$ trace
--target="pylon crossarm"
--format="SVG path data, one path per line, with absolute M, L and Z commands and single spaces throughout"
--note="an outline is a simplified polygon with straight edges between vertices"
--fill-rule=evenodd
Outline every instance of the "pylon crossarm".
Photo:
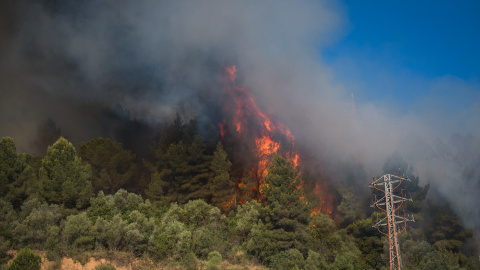
M 378 214 L 377 216 L 377 223 L 373 226 L 372 227 L 382 226 L 386 226 L 389 224 L 386 222 L 384 221 L 388 218 L 386 217 L 385 217 L 380 220 L 378 220 Z M 384 222 L 386 223 L 381 223 Z
M 415 222 L 413 214 L 412 214 L 409 212 L 404 210 L 404 218 L 405 219 L 407 220 L 405 221 L 414 222 Z M 405 215 L 405 214 L 409 214 L 407 215 Z
M 402 206 L 404 201 L 403 194 L 403 188 L 401 191 L 401 200 L 400 205 L 393 211 L 395 212 Z
M 392 195 L 391 198 L 392 202 L 395 204 L 401 203 L 402 201 L 402 197 L 394 195 Z M 406 200 L 404 197 L 403 200 Z
M 392 190 L 392 192 L 398 188 L 402 183 L 403 178 L 400 177 L 399 181 L 397 185 L 398 186 L 395 186 Z
M 406 221 L 407 221 L 405 217 L 405 211 L 403 211 L 404 213 L 403 222 L 404 220 L 404 225 L 403 229 L 399 232 L 398 231 L 397 235 L 403 233 L 405 231 L 406 227 Z
M 405 220 L 403 217 L 395 215 L 394 218 L 394 222 L 392 223 L 397 224 L 404 223 L 404 219 Z M 409 221 L 408 219 L 405 221 Z
M 373 182 L 373 187 L 378 190 L 384 193 L 385 195 L 385 191 L 376 187 L 376 181 L 374 177 L 373 176 L 373 180 L 372 184 Z
M 378 205 L 378 201 L 376 199 L 376 194 L 375 197 L 375 204 L 377 207 L 378 208 L 388 214 L 386 208 L 385 210 Z
M 385 193 L 385 191 L 381 189 L 377 188 L 377 182 L 378 182 L 384 177 L 381 177 L 376 180 L 375 179 L 374 175 L 373 177 L 372 175 L 372 180 L 373 186 L 376 190 L 380 190 L 381 192 Z M 378 184 L 384 184 L 384 182 L 380 183 Z
M 376 200 L 376 195 L 374 195 L 375 201 L 377 206 L 378 205 L 385 205 L 385 196 L 381 197 L 383 198 L 377 199 Z
M 381 231 L 379 226 L 378 215 L 377 213 L 377 226 L 376 226 L 378 231 L 386 236 L 388 236 L 388 234 Z

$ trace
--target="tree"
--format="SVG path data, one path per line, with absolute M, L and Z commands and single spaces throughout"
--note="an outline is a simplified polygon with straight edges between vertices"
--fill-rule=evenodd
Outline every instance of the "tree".
M 37 270 L 41 269 L 41 258 L 39 255 L 35 254 L 29 249 L 21 249 L 18 253 L 16 257 L 12 262 L 8 268 L 8 270 Z
M 28 163 L 27 160 L 29 156 L 25 154 L 17 155 L 16 151 L 16 147 L 13 139 L 9 137 L 3 137 L 0 141 L 0 197 L 12 203 L 15 209 L 19 209 L 22 203 L 30 196 L 38 192 L 39 187 L 34 170 Z
M 110 140 L 112 139 L 96 138 L 88 142 L 80 144 L 78 154 L 83 160 L 89 163 L 92 169 L 92 181 L 95 192 L 102 190 L 108 194 L 112 194 L 121 188 L 126 188 L 128 184 L 132 181 L 136 169 L 135 160 L 135 154 L 128 150 L 124 150 L 121 143 Z
M 383 261 L 380 259 L 383 252 L 383 245 L 384 245 L 376 227 L 374 227 L 376 220 L 376 216 L 372 215 L 369 217 L 364 219 L 358 220 L 349 225 L 346 230 L 349 234 L 353 236 L 358 247 L 362 254 L 359 264 L 362 268 L 367 269 L 377 269 L 383 266 Z
M 63 231 L 63 235 L 64 239 L 67 249 L 71 246 L 74 248 L 82 250 L 87 249 L 93 249 L 94 240 L 93 231 L 93 225 L 87 216 L 86 212 L 82 212 L 76 215 L 71 215 L 67 217 L 65 223 L 65 227 Z
M 15 228 L 13 232 L 16 240 L 25 246 L 38 249 L 43 249 L 46 242 L 49 236 L 50 227 L 59 225 L 62 218 L 61 210 L 58 205 L 48 205 L 44 203 L 34 208 L 28 213 L 25 219 L 21 220 L 13 226 Z
M 227 250 L 227 233 L 226 218 L 217 207 L 209 205 L 204 200 L 194 200 L 189 202 L 182 207 L 176 204 L 171 204 L 169 210 L 162 216 L 159 226 L 155 230 L 150 238 L 149 245 L 150 254 L 156 259 L 164 259 L 170 257 L 177 261 L 184 263 L 194 262 L 196 257 L 198 257 L 206 259 L 209 253 L 213 251 L 223 253 Z
M 12 182 L 14 182 L 16 175 L 15 169 L 17 164 L 17 158 L 16 147 L 13 139 L 9 137 L 3 137 L 0 141 L 0 197 L 4 197 L 9 191 L 9 187 Z
M 74 208 L 81 209 L 88 206 L 89 201 L 93 194 L 92 185 L 90 181 L 91 173 L 90 165 L 83 165 L 80 158 L 76 154 L 75 149 L 71 143 L 62 137 L 55 142 L 52 146 L 48 147 L 47 154 L 42 160 L 42 165 L 39 172 L 40 178 L 43 184 L 43 195 L 48 203 L 64 204 L 68 208 Z
M 285 159 L 279 156 L 274 156 L 268 169 L 268 173 L 265 179 L 265 185 L 263 189 L 265 196 L 265 200 L 268 205 L 266 209 L 269 221 L 273 226 L 273 228 L 281 228 L 287 231 L 295 230 L 295 225 L 300 224 L 307 225 L 311 210 L 309 204 L 303 196 L 303 191 L 300 185 L 300 178 L 296 173 L 291 163 Z
M 308 252 L 306 245 L 308 241 L 308 235 L 306 231 L 311 210 L 310 206 L 303 196 L 303 192 L 300 183 L 300 177 L 296 174 L 292 164 L 285 159 L 279 156 L 274 156 L 270 164 L 263 189 L 267 206 L 263 208 L 261 216 L 264 216 L 264 226 L 262 222 L 252 228 L 251 237 L 247 242 L 247 252 L 255 256 L 268 264 L 274 263 L 275 259 L 275 254 L 292 249 L 296 249 L 306 256 Z
M 302 254 L 299 250 L 295 249 L 288 249 L 290 250 L 283 251 L 273 256 L 271 260 L 270 267 L 273 269 L 285 270 L 296 269 L 304 269 L 305 261 L 305 260 Z
M 459 270 L 461 269 L 458 263 L 458 260 L 456 254 L 442 252 L 440 251 L 434 251 L 427 253 L 419 265 L 417 269 L 426 270 Z
M 113 217 L 111 221 L 107 221 L 100 217 L 97 220 L 95 225 L 96 239 L 98 243 L 111 250 L 116 251 L 121 250 L 126 243 L 125 238 L 127 231 L 127 222 L 121 218 L 120 214 L 118 214 Z
M 217 147 L 214 153 L 211 163 L 210 168 L 213 172 L 214 175 L 210 187 L 213 196 L 211 203 L 219 208 L 227 210 L 233 206 L 233 200 L 235 200 L 235 183 L 230 177 L 229 171 L 232 164 L 229 160 L 227 152 L 223 148 L 221 142 L 218 142 Z
M 250 236 L 253 227 L 259 223 L 261 207 L 260 203 L 253 200 L 251 200 L 237 208 L 236 219 L 235 234 L 239 237 L 242 242 L 247 240 Z
M 161 149 L 166 149 L 172 144 L 178 143 L 179 141 L 183 139 L 184 129 L 184 125 L 183 120 L 179 114 L 177 113 L 173 121 L 170 125 L 164 127 L 161 132 L 158 145 L 155 152 L 159 152 L 157 151 Z
M 202 258 L 206 258 L 209 252 L 213 251 L 217 251 L 224 254 L 227 246 L 227 229 L 226 218 L 217 207 L 209 205 L 204 200 L 194 200 L 188 202 L 184 207 L 185 219 L 185 223 L 192 233 L 192 250 L 197 257 Z
M 150 253 L 153 258 L 158 260 L 167 258 L 168 257 L 172 257 L 177 260 L 181 259 L 182 256 L 184 256 L 191 251 L 190 247 L 191 243 L 191 231 L 188 230 L 185 224 L 179 221 L 175 220 L 170 220 L 167 222 L 162 222 L 162 225 L 154 231 L 149 241 Z
M 220 266 L 222 262 L 222 255 L 216 251 L 213 251 L 208 254 L 208 256 L 207 269 L 214 270 L 220 269 Z
M 157 152 L 157 162 L 156 166 L 150 166 L 152 169 L 152 180 L 146 193 L 152 199 L 160 199 L 164 193 L 169 202 L 187 203 L 189 200 L 198 199 L 208 199 L 210 194 L 207 184 L 211 175 L 209 168 L 211 156 L 206 154 L 206 145 L 201 137 L 196 136 L 194 140 L 191 144 L 184 144 L 182 140 L 179 143 L 170 145 L 167 151 L 163 152 Z

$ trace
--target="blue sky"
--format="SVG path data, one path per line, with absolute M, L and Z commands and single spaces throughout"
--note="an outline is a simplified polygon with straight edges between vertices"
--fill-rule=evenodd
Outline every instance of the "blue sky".
M 347 89 L 355 93 L 356 100 L 377 102 L 386 101 L 396 101 L 409 110 L 418 105 L 417 100 L 432 98 L 450 105 L 454 110 L 470 106 L 478 100 L 480 89 L 480 12 L 480 1 L 362 1 L 348 0 L 343 2 L 343 10 L 348 21 L 344 27 L 344 32 L 337 40 L 321 51 L 322 58 L 333 70 L 337 81 L 345 85 Z

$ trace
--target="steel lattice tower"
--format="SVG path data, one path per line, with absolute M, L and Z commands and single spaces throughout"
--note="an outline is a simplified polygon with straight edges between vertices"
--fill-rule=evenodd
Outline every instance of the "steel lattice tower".
M 378 199 L 376 195 L 374 195 L 375 203 L 370 207 L 375 207 L 375 206 L 386 213 L 386 217 L 378 221 L 378 214 L 377 217 L 377 221 L 374 227 L 377 227 L 378 231 L 388 237 L 389 241 L 389 253 L 390 262 L 389 260 L 390 269 L 402 269 L 402 263 L 400 255 L 400 249 L 397 236 L 405 230 L 407 221 L 414 221 L 413 215 L 407 215 L 403 209 L 403 216 L 398 216 L 396 213 L 402 205 L 404 201 L 412 201 L 412 198 L 405 198 L 402 189 L 399 196 L 393 193 L 400 187 L 402 181 L 410 181 L 409 179 L 401 176 L 400 171 L 398 176 L 386 174 L 377 179 L 373 178 L 372 187 L 376 190 L 380 191 L 384 196 Z M 388 232 L 382 232 L 380 229 L 381 226 L 385 226 L 388 228 Z M 399 224 L 403 224 L 403 228 L 400 228 Z M 383 185 L 384 190 L 380 189 Z

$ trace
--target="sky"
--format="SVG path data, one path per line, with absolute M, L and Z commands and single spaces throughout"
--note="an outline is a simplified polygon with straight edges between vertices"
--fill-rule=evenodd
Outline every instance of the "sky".
M 470 217 L 479 215 L 473 210 L 478 201 L 479 175 L 468 180 L 466 175 L 475 175 L 473 167 L 478 167 L 478 142 L 480 117 L 480 6 L 478 1 L 347 1 L 340 2 L 337 10 L 343 20 L 335 38 L 318 50 L 321 60 L 332 72 L 333 82 L 340 84 L 346 93 L 353 93 L 359 114 L 369 111 L 366 116 L 357 118 L 358 124 L 363 126 L 355 136 L 367 146 L 359 151 L 381 156 L 381 152 L 376 152 L 376 148 L 388 149 L 388 143 L 396 144 L 395 148 L 407 159 L 423 183 L 430 183 L 432 188 L 439 191 L 460 215 L 468 226 L 474 226 L 479 233 L 480 219 Z M 382 132 L 382 127 L 387 130 L 409 130 L 398 137 L 389 135 L 376 136 Z M 374 134 L 372 141 L 360 137 L 370 129 Z M 459 161 L 456 165 L 446 159 L 440 155 L 448 156 Z M 438 151 L 447 144 L 446 152 Z M 432 154 L 431 149 L 437 149 L 437 154 Z M 368 159 L 369 155 L 356 155 Z
M 320 54 L 324 61 L 336 71 L 336 78 L 340 81 L 349 82 L 350 89 L 359 101 L 394 102 L 404 108 L 415 110 L 416 101 L 431 95 L 435 90 L 435 84 L 442 80 L 450 82 L 453 86 L 438 92 L 440 102 L 455 103 L 447 105 L 457 111 L 478 101 L 480 72 L 480 34 L 480 15 L 480 2 L 476 1 L 343 1 L 340 9 L 344 14 L 346 21 L 342 35 L 328 47 L 321 49 Z M 454 89 L 457 84 L 463 89 Z

